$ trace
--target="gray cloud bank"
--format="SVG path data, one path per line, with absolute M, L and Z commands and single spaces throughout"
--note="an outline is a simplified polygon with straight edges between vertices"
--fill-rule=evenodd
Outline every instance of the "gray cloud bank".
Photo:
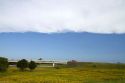
M 83 32 L 102 33 L 125 33 L 125 0 L 0 0 L 0 32 L 34 32 L 49 33 L 53 33 L 69 31 L 74 32 Z

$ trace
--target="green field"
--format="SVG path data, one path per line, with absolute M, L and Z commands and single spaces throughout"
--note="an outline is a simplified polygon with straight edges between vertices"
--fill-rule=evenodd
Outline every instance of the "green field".
M 123 63 L 122 65 L 116 64 L 97 63 L 96 63 L 79 63 L 79 66 L 71 68 L 68 68 L 63 65 L 58 67 L 60 68 L 59 69 L 53 68 L 46 68 L 38 67 L 33 71 L 32 72 L 27 69 L 27 70 L 23 72 L 19 71 L 16 67 L 9 67 L 7 72 L 1 72 L 0 75 L 0 83 L 125 83 L 125 66 Z

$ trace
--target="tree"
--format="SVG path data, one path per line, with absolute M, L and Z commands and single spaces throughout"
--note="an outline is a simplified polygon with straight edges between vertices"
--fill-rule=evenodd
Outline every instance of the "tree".
M 17 68 L 18 68 L 22 71 L 24 71 L 28 66 L 28 61 L 25 59 L 21 59 L 23 60 L 19 60 L 17 63 Z
M 78 65 L 78 62 L 76 60 L 72 60 L 67 62 L 68 67 L 74 67 Z
M 37 66 L 37 65 L 34 61 L 30 61 L 29 64 L 29 66 L 28 66 L 31 71 L 35 69 Z
M 0 71 L 6 71 L 8 67 L 8 59 L 3 57 L 0 57 Z

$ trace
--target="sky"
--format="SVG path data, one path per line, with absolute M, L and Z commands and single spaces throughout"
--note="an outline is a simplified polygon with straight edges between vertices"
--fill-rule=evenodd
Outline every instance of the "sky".
M 4 56 L 13 59 L 27 58 L 28 59 L 35 59 L 42 58 L 46 60 L 71 60 L 73 59 L 81 61 L 91 61 L 114 62 L 125 62 L 125 43 L 124 45 L 125 39 L 125 0 L 0 0 L 0 56 Z
M 86 33 L 85 32 L 79 33 L 70 32 L 66 33 L 55 33 L 51 34 L 39 33 L 35 33 L 31 32 L 29 33 L 0 33 L 0 55 L 6 57 L 7 57 L 10 59 L 21 59 L 23 58 L 31 60 L 31 59 L 35 60 L 41 58 L 43 58 L 43 60 L 53 60 L 62 61 L 75 60 L 79 61 L 96 62 L 125 62 L 125 34 L 104 34 Z

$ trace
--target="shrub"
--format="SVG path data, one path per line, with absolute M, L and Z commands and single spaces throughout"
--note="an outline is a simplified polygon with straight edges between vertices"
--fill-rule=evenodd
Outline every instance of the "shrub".
M 37 66 L 37 65 L 34 61 L 30 61 L 28 66 L 30 70 L 34 70 Z
M 28 61 L 25 59 L 23 59 L 17 62 L 17 68 L 18 68 L 22 71 L 24 71 L 28 66 Z
M 125 68 L 124 64 L 119 62 L 117 64 L 117 68 L 120 69 L 121 69 Z
M 92 67 L 96 68 L 97 67 L 94 63 L 92 66 Z
M 58 66 L 53 67 L 56 69 L 60 69 L 60 67 Z
M 0 57 L 0 71 L 6 71 L 8 67 L 8 59 L 3 57 Z
M 68 61 L 67 64 L 68 67 L 76 67 L 78 64 L 78 62 L 74 60 L 70 60 L 72 61 Z

